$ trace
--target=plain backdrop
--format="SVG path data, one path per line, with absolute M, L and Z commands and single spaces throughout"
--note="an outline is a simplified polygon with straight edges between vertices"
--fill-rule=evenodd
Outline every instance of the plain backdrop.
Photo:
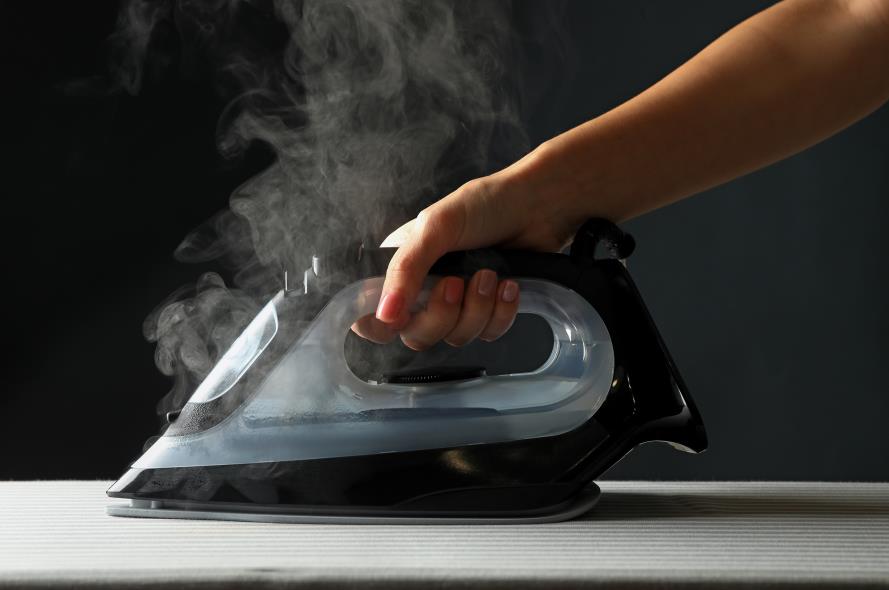
M 214 147 L 215 128 L 221 105 L 207 81 L 170 78 L 149 86 L 138 98 L 94 92 L 108 64 L 107 38 L 115 23 L 116 2 L 0 3 L 2 58 L 3 283 L 5 338 L 0 409 L 0 478 L 114 478 L 137 456 L 144 440 L 158 429 L 155 405 L 170 386 L 153 366 L 153 347 L 142 338 L 141 321 L 165 296 L 206 269 L 175 263 L 171 253 L 186 233 L 226 205 L 230 191 L 268 163 L 261 149 L 235 161 L 221 158 Z M 799 156 L 627 224 L 640 245 L 629 266 L 704 416 L 712 448 L 702 456 L 688 456 L 651 444 L 628 456 L 609 476 L 626 478 L 840 480 L 889 480 L 887 362 L 889 325 L 886 222 L 889 217 L 889 109 L 884 109 Z M 588 0 L 563 3 L 549 32 L 526 40 L 526 57 L 519 70 L 525 94 L 527 129 L 535 143 L 605 111 L 646 88 L 732 26 L 770 2 Z M 527 1 L 516 6 L 517 28 L 533 23 L 540 5 Z

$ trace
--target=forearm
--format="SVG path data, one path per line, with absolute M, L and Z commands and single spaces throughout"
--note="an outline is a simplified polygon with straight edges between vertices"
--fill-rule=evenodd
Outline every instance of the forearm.
M 571 200 L 577 217 L 601 216 L 621 221 L 719 184 L 798 152 L 843 128 L 879 107 L 889 96 L 889 3 L 885 0 L 787 0 L 741 23 L 647 91 L 608 113 L 554 138 L 504 173 L 534 187 L 545 199 L 563 195 Z

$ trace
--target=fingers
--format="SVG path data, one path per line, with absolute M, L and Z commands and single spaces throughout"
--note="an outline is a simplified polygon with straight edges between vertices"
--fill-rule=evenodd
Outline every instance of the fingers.
M 498 282 L 496 273 L 486 269 L 477 272 L 469 282 L 459 319 L 454 327 L 444 339 L 449 344 L 453 346 L 462 346 L 470 342 L 479 336 L 488 324 L 495 306 Z
M 497 340 L 511 327 L 517 314 L 519 302 L 519 285 L 513 280 L 498 281 L 496 273 L 490 270 L 476 272 L 467 285 L 463 279 L 456 277 L 447 277 L 440 280 L 432 290 L 425 308 L 408 319 L 403 316 L 391 325 L 382 322 L 372 315 L 364 316 L 353 325 L 352 329 L 361 336 L 376 343 L 388 343 L 400 334 L 403 343 L 412 350 L 422 351 L 442 340 L 453 346 L 462 346 L 477 338 L 487 341 Z
M 377 319 L 390 325 L 395 324 L 402 320 L 419 292 L 424 278 L 435 261 L 458 244 L 464 221 L 461 207 L 445 206 L 428 210 L 416 218 L 410 228 L 404 231 L 400 238 L 404 240 L 390 262 L 376 314 Z
M 361 318 L 353 324 L 351 328 L 355 333 L 364 338 L 378 344 L 385 344 L 392 341 L 398 335 L 397 331 L 393 329 L 388 325 L 376 319 L 372 313 Z
M 497 291 L 496 303 L 487 324 L 482 331 L 478 338 L 488 342 L 496 340 L 509 330 L 516 317 L 519 304 L 519 286 L 514 280 L 500 281 Z
M 498 282 L 496 273 L 490 270 L 483 270 L 476 273 L 468 285 L 459 319 L 453 329 L 444 339 L 451 346 L 462 346 L 477 338 L 490 342 L 499 338 L 511 327 L 517 315 L 519 304 L 519 284 L 511 279 Z
M 448 277 L 439 281 L 431 292 L 425 309 L 415 314 L 408 325 L 401 332 L 401 338 L 404 344 L 410 348 L 418 351 L 427 349 L 442 339 L 452 331 L 460 316 L 461 306 L 464 296 L 465 283 L 463 279 L 456 277 Z

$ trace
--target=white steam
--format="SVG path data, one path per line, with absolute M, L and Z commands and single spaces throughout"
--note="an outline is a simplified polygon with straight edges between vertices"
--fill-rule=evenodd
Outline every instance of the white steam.
M 175 379 L 174 389 L 160 408 L 164 411 L 180 406 L 267 297 L 279 287 L 282 269 L 306 269 L 311 255 L 350 242 L 378 243 L 385 235 L 443 193 L 523 152 L 525 145 L 509 89 L 510 7 L 503 2 L 447 2 L 436 0 L 363 0 L 315 1 L 183 0 L 177 2 L 125 1 L 113 40 L 121 86 L 134 93 L 146 82 L 145 64 L 150 62 L 158 27 L 178 34 L 177 59 L 167 57 L 156 62 L 186 64 L 195 59 L 212 63 L 216 88 L 232 98 L 219 126 L 219 147 L 224 155 L 235 156 L 257 141 L 272 148 L 275 163 L 233 192 L 229 208 L 185 239 L 175 254 L 183 261 L 223 260 L 235 268 L 234 289 L 228 289 L 217 275 L 202 276 L 195 289 L 176 293 L 145 321 L 145 335 L 157 344 L 158 368 Z M 492 146 L 504 152 L 500 161 L 491 161 Z

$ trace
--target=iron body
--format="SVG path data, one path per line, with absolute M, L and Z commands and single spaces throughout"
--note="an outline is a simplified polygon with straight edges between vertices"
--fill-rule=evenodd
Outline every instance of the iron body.
M 418 366 L 361 380 L 342 360 L 344 336 L 339 333 L 375 306 L 391 249 L 362 250 L 353 256 L 317 258 L 298 289 L 281 291 L 265 308 L 155 442 L 107 492 L 130 503 L 109 506 L 108 513 L 121 516 L 305 522 L 407 523 L 550 522 L 571 518 L 589 509 L 599 496 L 594 480 L 640 443 L 662 440 L 691 453 L 705 450 L 707 443 L 703 422 L 622 260 L 633 248 L 632 239 L 608 222 L 593 219 L 578 232 L 571 255 L 485 250 L 447 254 L 434 266 L 432 275 L 468 275 L 487 267 L 521 282 L 522 312 L 542 315 L 554 333 L 552 353 L 539 369 L 524 373 L 487 376 L 484 367 Z M 602 245 L 609 257 L 595 257 Z

